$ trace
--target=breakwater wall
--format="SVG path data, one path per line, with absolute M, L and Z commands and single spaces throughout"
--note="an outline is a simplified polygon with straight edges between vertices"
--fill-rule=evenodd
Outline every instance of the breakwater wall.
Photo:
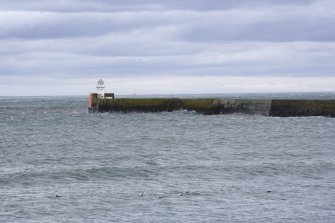
M 89 112 L 121 112 L 125 113 L 132 112 L 168 112 L 180 110 L 196 111 L 196 112 L 207 115 L 216 114 L 244 113 L 249 114 L 257 114 L 269 116 L 285 117 L 294 116 L 324 116 L 335 117 L 335 100 L 281 100 L 259 99 L 223 99 L 211 98 L 191 99 L 169 98 L 129 98 L 107 99 L 100 98 L 95 94 L 91 94 L 89 97 Z

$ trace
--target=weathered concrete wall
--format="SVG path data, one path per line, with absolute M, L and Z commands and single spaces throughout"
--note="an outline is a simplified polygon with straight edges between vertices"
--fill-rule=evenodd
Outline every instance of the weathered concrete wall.
M 88 107 L 90 111 L 111 112 L 155 112 L 183 110 L 195 111 L 204 114 L 226 114 L 236 112 L 254 114 L 259 114 L 268 115 L 270 110 L 271 102 L 270 100 L 237 100 L 215 99 L 189 99 L 167 98 L 133 99 L 115 99 L 113 100 L 96 98 L 91 100 L 97 103 Z
M 335 117 L 335 100 L 273 100 L 272 103 L 269 116 L 274 116 L 285 117 L 294 116 L 324 116 Z
M 92 112 L 97 111 L 98 105 L 99 107 L 98 103 L 99 105 L 98 100 L 97 93 L 92 93 L 89 95 L 88 104 L 88 108 L 89 112 Z
M 269 115 L 271 104 L 271 100 L 263 100 L 231 99 L 182 99 L 183 105 L 183 109 L 190 110 L 194 110 L 200 113 L 207 114 L 219 114 L 240 113 L 256 114 Z
M 152 98 L 148 99 L 123 99 L 105 100 L 101 100 L 99 104 L 100 104 L 100 111 L 115 112 L 153 112 L 172 111 L 181 109 L 183 104 L 182 103 L 181 99 L 176 99 L 172 98 L 166 99 L 159 99 Z
M 96 94 L 91 94 L 89 101 L 89 111 L 92 112 L 96 111 L 101 112 L 157 112 L 183 110 L 195 111 L 202 114 L 218 114 L 241 113 L 266 115 L 283 117 L 292 116 L 326 116 L 335 117 L 335 101 L 308 100 L 270 100 L 262 99 L 258 100 L 250 99 L 216 99 L 212 98 L 204 99 L 190 99 L 168 98 L 154 98 L 136 99 L 132 98 L 110 99 L 104 99 L 98 98 Z
M 114 98 L 114 93 L 105 93 L 104 96 L 105 98 L 114 99 L 115 97 Z
M 220 113 L 233 113 L 237 112 L 250 114 L 254 114 L 269 115 L 269 113 L 271 106 L 271 100 L 253 99 L 216 99 L 215 98 L 214 103 L 219 105 L 221 106 Z

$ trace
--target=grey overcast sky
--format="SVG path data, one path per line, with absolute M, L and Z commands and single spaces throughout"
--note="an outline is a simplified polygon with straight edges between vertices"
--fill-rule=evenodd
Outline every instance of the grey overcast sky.
M 0 0 L 0 96 L 17 95 L 84 95 L 94 90 L 98 78 L 105 79 L 107 90 L 117 94 L 228 93 L 238 92 L 335 91 L 335 0 L 155 0 Z

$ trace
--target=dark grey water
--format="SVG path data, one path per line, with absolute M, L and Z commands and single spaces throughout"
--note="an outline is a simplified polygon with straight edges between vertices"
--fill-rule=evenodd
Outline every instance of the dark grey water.
M 87 99 L 82 97 L 52 98 L 0 98 L 0 222 L 335 222 L 335 119 L 320 117 L 279 118 L 245 115 L 227 115 L 205 116 L 191 112 L 112 114 L 90 114 L 86 113 Z

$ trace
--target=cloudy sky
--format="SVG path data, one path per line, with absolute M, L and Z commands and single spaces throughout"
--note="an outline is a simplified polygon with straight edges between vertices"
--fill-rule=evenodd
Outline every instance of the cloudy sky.
M 167 0 L 12 0 L 0 0 L 0 96 L 17 95 L 84 95 L 95 90 L 95 84 L 99 78 L 104 78 L 108 90 L 117 94 L 222 93 L 245 92 L 274 92 L 335 91 L 335 0 Z

